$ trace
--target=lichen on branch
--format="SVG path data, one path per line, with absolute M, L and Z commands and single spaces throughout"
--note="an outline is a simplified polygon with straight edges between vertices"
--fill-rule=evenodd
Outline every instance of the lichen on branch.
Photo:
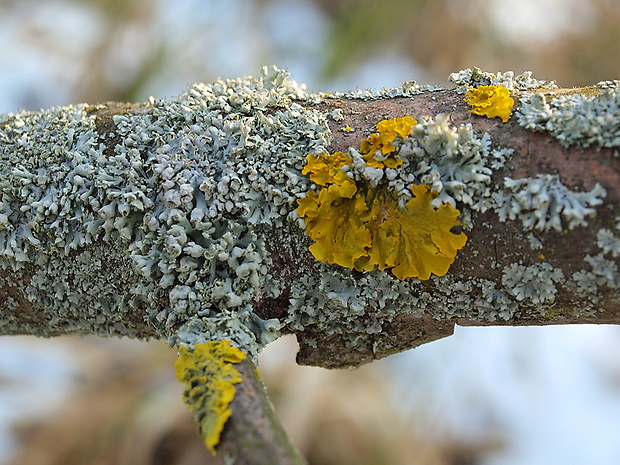
M 620 83 L 602 82 L 585 90 L 562 90 L 527 73 L 488 73 L 472 68 L 451 75 L 455 90 L 406 82 L 399 88 L 327 94 L 310 94 L 284 71 L 266 66 L 257 78 L 219 79 L 210 84 L 195 84 L 180 96 L 137 104 L 84 105 L 0 116 L 0 328 L 4 334 L 27 333 L 49 335 L 72 332 L 167 338 L 171 345 L 186 346 L 226 339 L 253 356 L 283 332 L 296 332 L 303 345 L 319 347 L 322 337 L 339 338 L 345 348 L 373 357 L 411 345 L 389 334 L 402 316 L 440 321 L 541 321 L 551 306 L 565 318 L 614 304 L 618 287 L 616 243 L 620 235 L 615 151 L 620 145 L 617 121 L 620 104 Z M 497 119 L 471 117 L 464 93 L 485 86 L 505 86 L 515 103 L 506 126 Z M 601 148 L 576 154 L 575 146 Z M 560 251 L 571 250 L 569 261 Z
M 179 347 L 179 355 L 175 365 L 177 379 L 185 385 L 183 393 L 183 400 L 194 414 L 200 435 L 208 449 L 215 455 L 216 447 L 219 442 L 221 433 L 232 412 L 229 406 L 235 395 L 235 389 L 234 385 L 243 381 L 240 374 L 233 365 L 245 359 L 246 355 L 239 349 L 230 345 L 230 341 L 225 340 L 197 344 L 192 348 L 185 346 Z
M 427 185 L 410 185 L 412 197 L 401 207 L 396 195 L 388 189 L 383 172 L 386 168 L 395 170 L 404 163 L 398 154 L 416 122 L 411 116 L 383 121 L 377 123 L 377 131 L 361 142 L 359 151 L 352 150 L 353 154 L 361 155 L 365 163 L 364 170 L 355 170 L 360 163 L 354 163 L 353 157 L 340 152 L 320 156 L 310 155 L 302 174 L 310 174 L 310 179 L 322 188 L 318 195 L 313 190 L 306 192 L 306 197 L 298 200 L 297 212 L 305 221 L 307 234 L 316 242 L 308 248 L 317 260 L 363 271 L 390 269 L 399 280 L 416 277 L 425 281 L 433 274 L 440 276 L 445 275 L 458 250 L 465 246 L 466 238 L 465 233 L 453 234 L 450 229 L 460 225 L 458 219 L 459 211 L 447 204 L 435 208 L 430 203 L 437 197 Z M 371 178 L 366 177 L 364 173 L 371 173 Z
M 509 90 L 503 86 L 481 86 L 477 88 L 470 87 L 466 95 L 465 101 L 472 106 L 470 112 L 474 114 L 491 118 L 499 117 L 504 123 L 508 121 L 514 104 L 514 100 L 510 95 Z

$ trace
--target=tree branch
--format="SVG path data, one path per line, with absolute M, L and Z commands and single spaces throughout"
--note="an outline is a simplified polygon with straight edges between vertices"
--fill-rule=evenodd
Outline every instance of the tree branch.
M 217 452 L 224 457 L 232 457 L 237 465 L 268 465 L 272 464 L 291 465 L 302 465 L 306 463 L 288 437 L 275 413 L 272 403 L 268 396 L 263 382 L 254 364 L 248 358 L 236 366 L 244 380 L 236 388 L 236 394 L 231 406 L 233 414 L 225 427 Z
M 374 92 L 360 91 L 336 95 L 309 94 L 280 70 L 265 68 L 261 77 L 194 85 L 178 98 L 135 104 L 84 105 L 0 116 L 0 334 L 52 335 L 71 333 L 163 338 L 180 347 L 215 340 L 229 340 L 251 356 L 282 333 L 295 333 L 301 345 L 298 362 L 328 367 L 354 366 L 451 334 L 455 325 L 535 325 L 581 323 L 620 323 L 620 279 L 617 269 L 620 253 L 620 87 L 616 81 L 581 89 L 558 89 L 529 75 L 490 74 L 474 69 L 452 75 L 456 90 L 405 83 L 402 88 Z M 516 102 L 508 122 L 472 115 L 463 95 L 467 87 L 505 85 Z M 455 212 L 460 224 L 440 233 L 419 221 L 415 207 L 429 199 L 425 213 Z M 416 120 L 407 132 L 384 140 L 376 124 L 407 115 Z M 239 412 L 257 396 L 264 399 L 250 368 L 243 374 L 253 388 L 239 395 Z M 234 416 L 225 436 L 246 435 L 245 414 Z M 341 164 L 329 175 L 310 164 L 325 166 L 337 158 Z M 422 273 L 431 263 L 422 257 L 440 260 L 447 268 Z M 326 219 L 312 232 L 312 216 L 320 209 Z M 468 238 L 447 256 L 451 237 Z M 221 450 L 235 451 L 238 439 L 225 440 Z M 400 277 L 395 270 L 406 262 L 410 273 Z M 363 152 L 375 142 L 381 150 Z M 353 248 L 358 255 L 343 259 Z
M 377 94 L 360 92 L 333 96 L 308 95 L 282 71 L 266 69 L 263 76 L 196 86 L 178 98 L 133 105 L 115 103 L 62 108 L 37 113 L 5 115 L 0 120 L 1 183 L 0 224 L 0 294 L 2 301 L 1 333 L 51 335 L 73 332 L 136 337 L 165 337 L 178 344 L 228 338 L 252 354 L 283 331 L 296 333 L 301 344 L 300 362 L 331 366 L 355 365 L 450 333 L 454 325 L 594 323 L 618 323 L 620 313 L 618 287 L 620 161 L 617 155 L 618 88 L 611 85 L 562 91 L 521 77 L 470 72 L 467 83 L 478 86 L 499 79 L 510 86 L 517 103 L 508 123 L 473 115 L 459 90 L 465 84 L 462 75 L 455 91 L 413 85 Z M 400 281 L 387 271 L 360 272 L 316 260 L 307 249 L 312 242 L 296 215 L 297 201 L 315 186 L 302 172 L 308 154 L 355 150 L 380 121 L 409 114 L 421 122 L 406 141 L 418 151 L 409 156 L 407 176 L 415 183 L 433 183 L 442 200 L 458 207 L 468 241 L 445 276 Z M 609 110 L 598 115 L 597 104 Z

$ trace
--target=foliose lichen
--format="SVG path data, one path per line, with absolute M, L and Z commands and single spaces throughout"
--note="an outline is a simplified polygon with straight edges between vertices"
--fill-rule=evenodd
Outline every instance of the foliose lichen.
M 620 257 L 620 237 L 616 236 L 613 231 L 606 228 L 601 228 L 597 233 L 596 237 L 597 241 L 597 246 L 602 249 L 604 254 L 610 254 L 614 258 Z
M 460 212 L 447 204 L 434 208 L 431 203 L 437 195 L 432 193 L 429 185 L 411 185 L 412 198 L 401 207 L 398 200 L 382 181 L 386 170 L 397 171 L 404 162 L 399 156 L 399 149 L 417 122 L 408 116 L 391 120 L 383 120 L 377 124 L 377 131 L 361 142 L 359 150 L 351 149 L 351 156 L 341 152 L 319 156 L 309 155 L 307 164 L 302 172 L 321 188 L 318 194 L 313 189 L 307 192 L 305 198 L 299 199 L 297 212 L 304 220 L 307 234 L 316 242 L 309 249 L 317 260 L 363 271 L 370 271 L 377 267 L 381 270 L 388 268 L 399 280 L 414 277 L 425 280 L 432 274 L 445 275 L 458 250 L 466 244 L 465 233 L 453 234 L 450 229 L 460 225 L 457 219 Z M 358 159 L 354 163 L 354 152 Z
M 474 114 L 491 118 L 499 117 L 504 123 L 508 121 L 514 104 L 514 99 L 510 96 L 510 92 L 505 86 L 481 86 L 476 88 L 470 87 L 466 95 L 465 101 L 472 106 L 470 112 Z
M 583 226 L 587 225 L 586 218 L 593 217 L 596 213 L 595 207 L 602 204 L 606 191 L 598 182 L 590 192 L 573 192 L 562 183 L 557 175 L 543 174 L 534 178 L 504 179 L 504 189 L 496 191 L 493 196 L 495 202 L 494 207 L 502 221 L 519 219 L 526 229 L 537 229 L 543 231 L 553 230 L 560 231 L 564 228 L 571 230 L 578 226 Z
M 500 72 L 494 73 L 486 72 L 477 67 L 473 67 L 450 74 L 449 81 L 455 84 L 458 92 L 466 92 L 468 87 L 493 86 L 502 86 L 506 88 L 510 91 L 521 91 L 541 89 L 554 89 L 558 87 L 554 81 L 539 80 L 534 78 L 531 71 L 527 71 L 519 75 L 515 75 L 514 71 Z
M 620 147 L 620 126 L 618 122 L 620 118 L 620 86 L 605 87 L 599 95 L 582 95 L 578 93 L 563 95 L 544 94 L 540 93 L 532 94 L 526 93 L 521 96 L 517 118 L 520 124 L 527 129 L 546 132 L 552 135 L 564 146 L 577 145 L 581 147 L 602 147 L 615 148 Z
M 477 133 L 470 124 L 454 125 L 447 114 L 416 118 L 405 135 L 390 140 L 368 136 L 366 148 L 351 147 L 324 186 L 303 173 L 308 161 L 323 160 L 331 141 L 328 117 L 349 128 L 344 111 L 318 109 L 333 98 L 375 99 L 413 95 L 441 88 L 405 84 L 401 89 L 332 94 L 309 94 L 284 71 L 266 66 L 260 76 L 195 85 L 178 98 L 149 100 L 148 104 L 106 117 L 107 107 L 76 106 L 0 117 L 0 287 L 3 310 L 21 305 L 12 289 L 26 281 L 23 294 L 31 306 L 49 309 L 50 323 L 39 334 L 74 332 L 136 336 L 137 328 L 124 326 L 125 316 L 139 314 L 151 332 L 190 349 L 198 344 L 224 339 L 253 356 L 283 329 L 339 336 L 362 351 L 365 345 L 390 344 L 378 338 L 386 323 L 397 314 L 443 318 L 511 318 L 525 311 L 541 314 L 570 286 L 576 285 L 587 302 L 597 302 L 599 288 L 617 288 L 618 233 L 610 224 L 598 230 L 597 249 L 583 255 L 583 267 L 564 278 L 553 262 L 528 262 L 543 259 L 560 233 L 587 225 L 601 208 L 606 192 L 598 184 L 588 192 L 575 192 L 554 174 L 492 182 L 515 154 L 511 148 L 499 146 L 488 133 Z M 313 240 L 304 235 L 306 225 L 298 201 L 325 187 L 340 194 L 364 184 L 368 191 L 380 187 L 390 194 L 390 207 L 403 209 L 411 201 L 423 196 L 433 209 L 452 207 L 473 242 L 484 225 L 483 212 L 527 229 L 514 243 L 483 261 L 496 277 L 470 278 L 466 263 L 456 261 L 445 276 L 395 277 L 387 261 L 358 273 L 315 259 L 308 249 Z M 537 104 L 545 116 L 544 130 L 552 130 L 561 113 L 582 111 L 581 100 L 548 96 L 555 84 L 533 79 L 530 73 L 487 73 L 471 68 L 450 77 L 464 93 L 468 87 L 503 86 L 514 93 L 544 89 L 550 101 L 542 102 L 521 93 L 518 114 L 538 128 Z M 604 118 L 564 140 L 606 147 L 620 145 L 615 130 Z M 583 103 L 586 113 L 616 110 L 618 85 L 608 83 L 597 87 L 604 103 Z M 28 324 L 12 316 L 0 319 L 1 331 L 12 334 Z M 387 210 L 370 210 L 369 223 L 378 231 Z M 276 317 L 263 309 L 272 301 L 287 310 Z M 589 135 L 599 123 L 600 138 Z M 65 131 L 48 131 L 48 127 L 64 127 Z M 318 344 L 311 333 L 305 342 Z
M 551 303 L 554 299 L 557 292 L 556 283 L 561 282 L 564 277 L 562 271 L 553 267 L 547 263 L 543 263 L 527 266 L 513 263 L 505 268 L 502 277 L 502 283 L 513 297 L 518 301 L 539 305 Z
M 192 349 L 181 345 L 175 367 L 176 375 L 179 382 L 185 383 L 183 394 L 183 400 L 194 414 L 201 438 L 212 454 L 216 456 L 216 447 L 219 443 L 223 428 L 232 413 L 230 405 L 235 395 L 235 384 L 240 383 L 243 379 L 234 365 L 245 359 L 246 355 L 236 347 L 232 347 L 228 340 L 196 344 Z
M 620 278 L 618 274 L 618 266 L 615 260 L 620 256 L 620 238 L 611 230 L 607 228 L 600 228 L 596 235 L 596 244 L 602 251 L 594 255 L 588 254 L 583 258 L 588 267 L 573 273 L 572 277 L 576 284 L 581 295 L 588 296 L 595 304 L 598 300 L 598 296 L 596 290 L 602 286 L 612 289 L 620 289 Z M 620 223 L 616 223 L 615 231 L 620 231 Z M 616 293 L 617 299 L 620 299 L 620 293 Z
M 315 94 L 313 98 L 318 100 L 325 99 L 338 99 L 340 98 L 366 100 L 376 100 L 400 97 L 411 97 L 428 92 L 435 92 L 444 90 L 444 87 L 437 85 L 423 85 L 419 84 L 415 81 L 406 81 L 399 87 L 375 89 L 357 89 L 352 91 L 342 92 L 336 92 L 325 94 Z
M 477 211 L 485 211 L 490 206 L 491 188 L 491 174 L 494 168 L 502 167 L 512 150 L 492 147 L 490 136 L 486 133 L 480 136 L 476 134 L 470 124 L 462 124 L 457 127 L 451 124 L 449 114 L 438 114 L 435 118 L 425 117 L 413 128 L 410 135 L 400 149 L 399 155 L 403 162 L 403 171 L 409 174 L 406 179 L 410 184 L 414 182 L 431 186 L 431 191 L 437 194 L 437 198 L 432 202 L 435 207 L 445 203 L 456 207 L 457 201 Z M 398 191 L 401 198 L 407 199 L 411 196 L 407 192 L 405 180 L 398 176 L 389 182 Z
M 0 268 L 16 272 L 15 282 L 26 278 L 28 301 L 47 309 L 54 316 L 48 328 L 50 334 L 70 331 L 104 333 L 131 311 L 144 314 L 145 322 L 172 343 L 190 345 L 217 339 L 231 339 L 252 354 L 278 335 L 279 322 L 262 320 L 251 308 L 256 295 L 278 295 L 282 288 L 270 276 L 271 258 L 259 229 L 279 227 L 285 223 L 297 198 L 308 189 L 309 182 L 300 172 L 307 153 L 323 153 L 330 137 L 323 114 L 295 103 L 308 97 L 304 89 L 289 79 L 289 73 L 265 66 L 261 77 L 217 81 L 210 85 L 198 84 L 176 99 L 154 100 L 131 115 L 117 114 L 103 125 L 96 108 L 81 106 L 56 109 L 33 114 L 21 113 L 4 118 L 0 154 L 0 247 Z M 124 262 L 118 277 L 95 272 L 89 277 L 82 262 L 93 259 L 92 252 L 82 252 L 86 247 L 99 246 L 109 254 L 104 263 Z M 32 264 L 37 272 L 29 277 L 24 270 Z M 66 131 L 45 131 L 49 125 Z M 192 329 L 202 327 L 200 336 Z M 124 334 L 135 335 L 129 328 Z

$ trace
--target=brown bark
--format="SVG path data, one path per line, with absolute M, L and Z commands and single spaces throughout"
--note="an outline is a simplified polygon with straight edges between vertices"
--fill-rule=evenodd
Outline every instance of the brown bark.
M 226 424 L 217 449 L 218 455 L 222 457 L 233 457 L 235 465 L 302 465 L 306 462 L 296 449 L 280 424 L 256 366 L 247 359 L 234 366 L 240 373 L 243 381 L 235 386 L 235 397 L 231 405 L 233 414 Z
M 606 190 L 606 208 L 599 208 L 595 219 L 590 220 L 587 228 L 576 228 L 571 231 L 536 233 L 543 243 L 553 243 L 553 248 L 544 247 L 544 260 L 563 270 L 566 277 L 581 268 L 577 258 L 584 253 L 595 253 L 595 236 L 598 229 L 604 226 L 612 228 L 618 214 L 618 204 L 620 200 L 620 159 L 617 155 L 617 149 L 564 147 L 550 135 L 525 129 L 513 118 L 504 124 L 499 118 L 489 119 L 471 114 L 461 95 L 448 90 L 404 98 L 374 101 L 336 100 L 325 107 L 327 112 L 340 107 L 346 118 L 341 121 L 328 121 L 334 137 L 332 151 L 346 151 L 349 146 L 357 147 L 379 120 L 411 115 L 418 119 L 443 113 L 449 114 L 454 125 L 471 124 L 478 134 L 489 133 L 494 144 L 514 149 L 514 153 L 504 168 L 493 173 L 493 181 L 499 183 L 506 177 L 516 178 L 531 177 L 544 173 L 557 174 L 567 187 L 579 191 L 589 191 L 599 182 Z M 381 334 L 371 336 L 365 350 L 349 347 L 341 336 L 327 336 L 309 328 L 297 333 L 301 345 L 297 360 L 299 364 L 315 365 L 333 368 L 359 365 L 451 335 L 455 325 L 468 326 L 529 326 L 563 324 L 620 324 L 620 301 L 617 289 L 607 288 L 596 304 L 596 311 L 587 315 L 580 313 L 581 299 L 570 293 L 559 295 L 554 305 L 556 310 L 551 318 L 542 314 L 519 312 L 510 320 L 498 319 L 451 317 L 436 319 L 427 310 L 422 317 L 404 314 L 384 323 Z M 526 234 L 518 222 L 500 222 L 495 212 L 474 213 L 473 223 L 486 226 L 477 228 L 470 234 L 467 247 L 460 251 L 449 274 L 465 278 L 474 276 L 495 281 L 501 280 L 502 268 L 518 260 L 537 262 L 539 253 L 525 246 Z M 431 293 L 437 291 L 430 282 L 424 288 Z M 352 133 L 345 132 L 341 128 L 348 125 L 356 130 Z M 315 346 L 303 342 L 307 339 L 318 341 Z M 377 346 L 390 346 L 391 350 L 379 350 Z

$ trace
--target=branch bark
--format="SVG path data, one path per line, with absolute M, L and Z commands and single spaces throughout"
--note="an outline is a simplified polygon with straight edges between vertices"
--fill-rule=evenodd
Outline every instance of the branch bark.
M 352 347 L 340 336 L 327 336 L 307 328 L 297 335 L 301 342 L 298 363 L 335 368 L 360 364 L 451 335 L 456 324 L 463 326 L 518 326 L 564 324 L 620 324 L 617 265 L 618 252 L 607 255 L 609 269 L 603 270 L 604 261 L 584 268 L 583 256 L 601 254 L 596 235 L 603 229 L 615 230 L 618 238 L 618 203 L 620 192 L 620 161 L 617 148 L 564 146 L 554 137 L 544 132 L 527 130 L 514 118 L 504 124 L 498 119 L 487 119 L 472 115 L 461 95 L 450 89 L 407 98 L 373 101 L 336 101 L 348 116 L 343 122 L 329 122 L 334 137 L 333 152 L 355 146 L 372 130 L 372 121 L 407 115 L 432 117 L 440 113 L 448 113 L 454 125 L 471 124 L 478 134 L 488 134 L 495 145 L 515 150 L 507 165 L 492 174 L 492 184 L 501 185 L 505 177 L 516 179 L 531 179 L 543 174 L 554 174 L 572 191 L 591 191 L 598 182 L 606 191 L 605 204 L 596 209 L 596 217 L 588 221 L 588 225 L 570 230 L 564 225 L 561 231 L 525 228 L 521 222 L 501 220 L 495 211 L 473 212 L 472 221 L 475 225 L 467 245 L 459 254 L 449 273 L 454 279 L 445 283 L 422 282 L 417 294 L 442 295 L 463 292 L 455 289 L 441 289 L 440 286 L 466 282 L 474 277 L 500 284 L 508 266 L 548 263 L 561 271 L 565 281 L 552 300 L 534 303 L 528 298 L 519 299 L 510 293 L 518 307 L 508 317 L 486 313 L 476 305 L 487 305 L 481 289 L 468 288 L 464 293 L 484 298 L 461 300 L 462 309 L 456 308 L 433 311 L 433 305 L 446 306 L 441 300 L 426 299 L 425 309 L 419 313 L 404 312 L 389 321 L 381 320 L 382 331 L 369 337 L 364 352 Z M 578 289 L 577 282 L 569 283 L 570 278 L 585 268 L 597 275 L 607 272 L 610 278 L 601 287 L 596 279 Z M 342 131 L 344 125 L 363 129 L 353 134 Z M 616 108 L 613 118 L 618 122 L 620 114 Z M 579 90 L 556 90 L 557 94 Z M 451 305 L 460 305 L 457 297 Z
M 517 102 L 508 122 L 471 115 L 460 88 L 451 90 L 408 85 L 389 91 L 326 95 L 308 94 L 279 70 L 265 69 L 262 76 L 195 86 L 177 98 L 137 104 L 106 103 L 0 116 L 0 334 L 32 334 L 44 336 L 71 333 L 167 338 L 171 344 L 184 345 L 227 338 L 251 355 L 282 333 L 295 333 L 300 343 L 299 363 L 331 367 L 354 366 L 452 334 L 454 325 L 536 325 L 582 323 L 620 324 L 620 280 L 617 270 L 620 253 L 620 133 L 620 88 L 614 83 L 573 90 L 538 88 L 526 79 L 501 76 Z M 379 121 L 410 115 L 420 123 L 399 143 L 396 154 L 406 159 L 403 170 L 383 171 L 378 185 L 402 204 L 408 200 L 408 183 L 431 185 L 439 200 L 457 207 L 468 240 L 445 276 L 400 281 L 387 269 L 362 272 L 319 261 L 307 250 L 312 243 L 295 211 L 298 199 L 319 188 L 302 172 L 308 154 L 353 153 Z M 358 185 L 372 182 L 364 167 L 348 167 Z M 472 74 L 461 86 L 493 83 L 494 76 Z M 234 418 L 224 437 L 248 432 Z M 406 178 L 405 190 L 393 187 Z
M 2 166 L 0 295 L 2 302 L 1 334 L 54 335 L 73 332 L 136 337 L 167 337 L 177 343 L 182 325 L 198 314 L 221 318 L 214 324 L 202 322 L 184 333 L 207 332 L 207 338 L 229 336 L 252 354 L 281 331 L 296 333 L 301 343 L 300 362 L 332 367 L 360 364 L 452 333 L 454 325 L 529 325 L 583 323 L 618 323 L 620 313 L 617 276 L 619 160 L 616 147 L 564 147 L 553 135 L 524 128 L 515 114 L 508 123 L 472 115 L 461 94 L 453 90 L 417 90 L 407 96 L 365 100 L 348 96 L 320 99 L 305 94 L 283 77 L 242 80 L 197 87 L 179 98 L 133 105 L 114 103 L 64 108 L 32 114 L 6 115 L 0 119 Z M 297 202 L 313 185 L 300 173 L 307 153 L 348 151 L 372 132 L 377 121 L 407 115 L 434 118 L 443 113 L 450 116 L 450 129 L 471 125 L 477 138 L 487 137 L 492 149 L 513 151 L 502 166 L 491 170 L 487 190 L 505 197 L 485 211 L 457 202 L 467 219 L 469 240 L 446 276 L 425 281 L 410 279 L 402 283 L 383 272 L 361 273 L 317 261 L 306 249 L 311 242 L 299 222 L 290 219 Z M 570 191 L 591 192 L 598 183 L 607 193 L 601 206 L 574 205 L 586 211 L 581 224 L 571 229 L 561 213 L 562 229 L 524 227 L 524 217 L 549 214 L 517 204 L 518 196 L 537 196 L 526 188 L 540 175 L 553 175 L 559 182 L 541 186 L 555 203 Z M 537 92 L 551 100 L 565 94 L 602 94 L 603 89 L 543 90 Z M 503 185 L 505 177 L 526 181 L 520 192 L 512 192 Z M 385 295 L 363 296 L 367 286 L 382 286 Z M 230 330 L 242 313 L 241 325 L 254 327 L 246 333 Z M 535 287 L 541 279 L 551 293 Z
M 234 458 L 234 463 L 240 465 L 304 465 L 306 462 L 295 447 L 280 424 L 261 378 L 254 363 L 250 360 L 246 359 L 236 366 L 244 380 L 236 386 L 236 394 L 231 406 L 233 414 L 226 425 L 217 451 L 221 456 Z

